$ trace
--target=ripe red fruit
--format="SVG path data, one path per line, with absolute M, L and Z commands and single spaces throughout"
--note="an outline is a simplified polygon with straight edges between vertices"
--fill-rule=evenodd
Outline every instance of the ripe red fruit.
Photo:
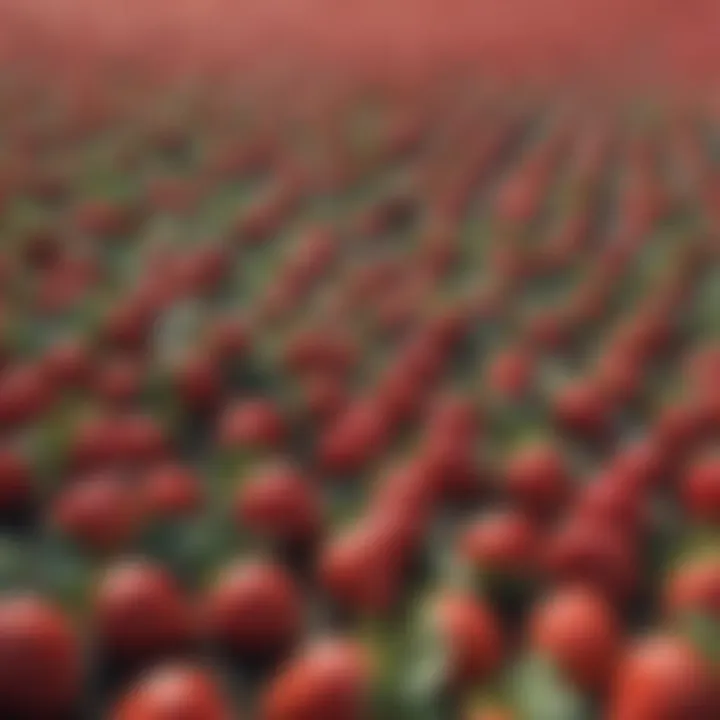
M 74 225 L 81 234 L 103 238 L 108 238 L 122 235 L 130 231 L 136 219 L 133 209 L 119 204 L 110 200 L 97 199 L 85 201 L 74 210 Z
M 338 417 L 347 406 L 349 401 L 347 392 L 342 382 L 330 375 L 317 375 L 307 379 L 303 385 L 303 400 L 305 408 L 311 420 L 324 425 Z
M 713 697 L 712 676 L 709 669 L 692 646 L 687 641 L 673 636 L 657 634 L 637 641 L 631 645 L 617 670 L 607 720 L 710 720 L 717 717 L 717 704 Z
M 188 294 L 205 294 L 215 291 L 226 275 L 232 264 L 232 259 L 229 249 L 219 244 L 207 244 L 203 246 L 192 250 L 181 259 L 179 271 L 181 285 Z
M 148 660 L 183 649 L 189 644 L 193 636 L 191 609 L 180 588 L 170 574 L 160 567 L 147 561 L 127 561 L 109 567 L 101 579 L 94 597 L 93 616 L 95 636 L 103 649 L 115 657 L 127 661 Z
M 86 382 L 92 370 L 90 352 L 82 342 L 73 340 L 66 340 L 51 347 L 45 356 L 43 364 L 46 375 L 53 387 L 61 389 L 67 386 L 79 386 Z
M 618 620 L 609 604 L 600 596 L 588 589 L 578 586 L 558 589 L 535 607 L 530 620 L 531 644 L 536 651 L 550 657 L 569 680 L 586 691 L 601 691 L 606 687 L 611 677 L 620 648 L 620 629 Z
M 663 592 L 663 606 L 667 614 L 671 616 L 678 616 L 687 613 L 707 613 L 720 620 L 720 557 L 711 554 L 687 561 L 674 570 L 666 580 Z
M 619 484 L 641 492 L 656 486 L 663 477 L 663 458 L 662 449 L 652 439 L 644 439 L 633 443 L 619 451 L 611 460 L 609 471 Z
M 653 427 L 653 436 L 663 451 L 667 459 L 671 461 L 677 461 L 693 450 L 697 442 L 701 438 L 703 427 L 703 420 L 700 408 L 691 402 L 683 402 L 669 405 L 662 408 Z
M 520 447 L 509 459 L 505 469 L 507 491 L 519 506 L 530 513 L 545 517 L 558 514 L 566 503 L 571 491 L 570 472 L 566 461 L 558 447 L 542 441 L 536 441 Z
M 458 434 L 450 434 L 443 431 L 431 433 L 425 442 L 422 457 L 422 463 L 431 477 L 438 499 L 453 502 L 460 502 L 476 499 L 484 489 L 482 471 L 476 455 L 475 443 Z
M 430 411 L 428 421 L 428 430 L 432 433 L 445 433 L 450 436 L 471 442 L 478 436 L 481 426 L 479 410 L 471 400 L 456 395 L 448 394 L 437 397 Z
M 643 378 L 643 365 L 628 354 L 615 351 L 606 353 L 600 356 L 595 374 L 603 393 L 616 405 L 625 405 L 634 401 L 638 396 L 642 387 Z
M 110 345 L 131 352 L 135 352 L 141 349 L 149 336 L 154 320 L 154 310 L 145 306 L 132 297 L 122 304 L 114 306 L 105 318 L 103 330 L 104 337 Z
M 535 574 L 538 569 L 537 562 L 539 558 L 539 539 L 536 528 L 524 515 L 511 511 L 497 511 L 481 518 L 470 525 L 461 535 L 459 545 L 459 554 L 475 569 L 493 574 L 508 575 L 524 579 Z
M 0 448 L 0 512 L 25 508 L 29 505 L 33 497 L 33 488 L 31 468 L 28 462 L 17 452 L 9 448 Z
M 53 399 L 53 388 L 49 382 L 42 366 L 27 364 L 6 368 L 0 376 L 0 426 L 12 427 L 25 424 L 40 415 Z
M 303 477 L 299 471 L 287 463 L 277 463 L 267 466 L 243 481 L 237 493 L 234 503 L 235 518 L 239 524 L 265 537 L 290 546 L 294 543 L 306 543 L 317 538 L 321 529 L 322 519 L 321 497 L 310 479 Z
M 171 717 L 186 720 L 238 720 L 238 714 L 232 711 L 228 701 L 211 675 L 202 668 L 190 665 L 168 665 L 153 669 L 144 675 L 122 696 L 113 709 L 110 720 L 167 720 Z
M 510 710 L 502 708 L 496 708 L 490 707 L 481 710 L 473 711 L 466 715 L 466 720 L 515 720 L 515 715 Z
M 318 572 L 321 586 L 341 607 L 360 614 L 382 614 L 391 609 L 398 599 L 402 583 L 403 555 L 404 547 L 399 526 L 393 525 L 394 519 L 379 516 L 365 519 L 331 539 L 320 555 Z
M 143 499 L 144 508 L 152 517 L 176 517 L 192 515 L 199 509 L 203 501 L 203 491 L 199 477 L 189 468 L 179 463 L 167 462 L 156 466 L 149 470 L 142 480 L 141 492 Z
M 180 400 L 191 410 L 196 412 L 208 410 L 214 408 L 220 400 L 222 395 L 222 382 L 220 369 L 214 357 L 203 351 L 191 353 L 179 361 L 174 369 L 174 380 Z
M 370 671 L 365 654 L 360 647 L 347 640 L 316 640 L 285 667 L 271 682 L 263 697 L 260 718 L 266 720 L 362 720 L 366 715 L 367 696 L 370 689 Z
M 208 347 L 208 355 L 222 362 L 236 361 L 245 354 L 250 345 L 250 329 L 247 322 L 240 318 L 230 316 L 219 318 L 213 322 L 208 331 L 207 343 Z
M 135 493 L 118 477 L 109 473 L 101 473 L 83 478 L 64 490 L 56 500 L 52 509 L 52 521 L 65 535 L 88 549 L 102 552 L 115 551 L 125 546 L 133 536 L 138 526 L 139 518 L 139 501 Z
M 117 441 L 122 449 L 122 456 L 126 462 L 144 463 L 159 460 L 168 455 L 169 441 L 165 430 L 154 417 L 138 413 L 131 413 L 119 417 L 116 422 Z
M 124 449 L 119 439 L 121 434 L 117 417 L 111 416 L 99 416 L 84 421 L 76 428 L 71 439 L 69 451 L 71 465 L 78 470 L 87 470 L 105 467 L 121 461 L 124 456 Z
M 720 345 L 711 345 L 695 351 L 689 356 L 684 364 L 684 374 L 693 386 L 700 392 L 714 391 L 716 387 L 716 381 L 720 374 Z
M 378 404 L 369 400 L 352 403 L 321 436 L 318 450 L 319 462 L 324 469 L 333 473 L 350 473 L 358 471 L 385 448 L 389 431 L 384 414 Z
M 447 654 L 449 665 L 449 682 L 453 685 L 467 685 L 485 682 L 499 667 L 504 653 L 502 632 L 498 621 L 490 609 L 472 595 L 457 591 L 447 591 L 434 600 L 431 611 L 431 621 Z
M 436 489 L 434 480 L 421 458 L 414 458 L 393 467 L 376 482 L 373 488 L 369 506 L 370 515 L 376 519 L 384 519 L 391 524 L 404 553 L 411 555 L 422 541 L 429 521 L 435 508 Z
M 554 399 L 553 407 L 556 419 L 561 426 L 568 431 L 593 438 L 601 437 L 609 430 L 612 418 L 613 408 L 602 388 L 598 383 L 592 380 L 578 380 L 561 389 Z
M 543 550 L 545 569 L 556 582 L 588 584 L 612 600 L 622 601 L 631 598 L 637 586 L 639 569 L 636 548 L 624 531 L 609 527 L 603 523 L 592 522 L 586 518 L 570 519 L 553 534 Z
M 645 494 L 623 483 L 610 473 L 595 479 L 583 488 L 574 505 L 573 511 L 575 518 L 584 518 L 599 526 L 605 524 L 612 529 L 626 534 L 629 539 L 636 538 L 644 528 L 646 519 Z
M 247 448 L 257 450 L 274 450 L 283 444 L 288 434 L 286 423 L 274 403 L 268 400 L 258 399 L 239 401 L 229 406 L 221 416 L 219 428 L 219 441 L 222 446 L 227 449 Z
M 72 709 L 80 695 L 82 678 L 81 655 L 79 644 L 66 618 L 54 607 L 41 598 L 31 595 L 11 595 L 0 599 L 0 713 L 5 717 L 58 717 Z
M 716 524 L 720 523 L 720 456 L 709 456 L 695 461 L 686 472 L 682 480 L 681 493 L 684 507 L 689 516 L 698 521 Z
M 117 406 L 129 405 L 140 394 L 143 378 L 143 366 L 139 361 L 129 356 L 113 356 L 97 367 L 93 380 L 95 394 L 110 405 Z
M 534 361 L 529 351 L 519 348 L 502 351 L 493 358 L 486 371 L 488 387 L 490 391 L 504 398 L 517 399 L 528 392 L 533 381 Z
M 242 655 L 253 657 L 271 657 L 288 650 L 298 638 L 302 629 L 302 605 L 298 590 L 290 576 L 281 567 L 262 561 L 236 562 L 223 569 L 208 593 L 206 600 L 207 631 L 215 641 Z

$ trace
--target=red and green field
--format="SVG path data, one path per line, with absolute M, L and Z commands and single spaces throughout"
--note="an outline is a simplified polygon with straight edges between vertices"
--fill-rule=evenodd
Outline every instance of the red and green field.
M 13 720 L 717 720 L 720 712 L 720 129 L 714 82 L 715 5 L 690 2 L 684 15 L 648 3 L 519 3 L 502 10 L 487 3 L 417 3 L 376 4 L 344 12 L 333 3 L 179 4 L 172 13 L 162 4 L 4 3 L 4 63 L 0 72 L 0 719 Z

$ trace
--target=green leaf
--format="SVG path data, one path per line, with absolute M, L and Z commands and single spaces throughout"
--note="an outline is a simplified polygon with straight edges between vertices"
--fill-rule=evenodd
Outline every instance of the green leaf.
M 536 655 L 528 657 L 519 663 L 511 680 L 512 693 L 520 720 L 583 720 L 589 717 L 590 709 L 586 700 L 563 679 L 553 664 L 545 658 Z
M 682 618 L 681 623 L 683 630 L 696 648 L 715 665 L 720 665 L 720 620 L 708 613 L 698 612 L 693 612 Z

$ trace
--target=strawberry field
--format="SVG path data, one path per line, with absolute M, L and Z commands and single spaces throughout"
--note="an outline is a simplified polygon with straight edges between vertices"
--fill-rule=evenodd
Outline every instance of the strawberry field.
M 116 8 L 103 19 L 62 2 L 45 17 L 9 13 L 0 86 L 0 719 L 21 720 L 715 720 L 720 714 L 720 125 L 706 81 L 716 50 L 700 30 L 663 34 L 660 19 L 651 28 L 675 70 L 663 91 L 624 82 L 642 69 L 608 43 L 624 6 L 610 2 L 605 26 L 590 2 L 579 17 L 599 28 L 582 57 L 572 43 L 552 54 L 564 24 L 525 16 L 522 52 L 455 30 L 436 30 L 432 2 L 391 55 L 370 42 L 380 10 L 358 14 L 357 37 L 331 8 L 333 42 L 304 20 L 277 27 L 258 9 L 256 39 L 235 55 L 222 20 L 191 33 L 205 15 L 187 2 L 187 28 L 141 36 Z M 500 37 L 512 18 L 457 5 Z M 623 26 L 635 38 L 649 15 L 638 10 Z M 127 17 L 166 17 L 154 2 Z M 404 27 L 405 15 L 388 11 L 385 28 Z M 475 72 L 480 59 L 498 72 Z

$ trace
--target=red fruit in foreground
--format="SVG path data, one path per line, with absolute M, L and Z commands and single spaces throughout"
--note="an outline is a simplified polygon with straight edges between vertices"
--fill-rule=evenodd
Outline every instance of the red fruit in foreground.
M 661 447 L 651 440 L 640 440 L 633 443 L 619 451 L 611 460 L 610 472 L 621 486 L 640 491 L 654 487 L 663 478 L 663 456 Z
M 605 688 L 611 677 L 620 647 L 620 629 L 618 620 L 609 604 L 600 596 L 588 589 L 578 586 L 557 590 L 533 609 L 530 630 L 532 648 L 553 660 L 567 679 L 586 691 L 599 691 Z
M 98 474 L 82 479 L 69 487 L 57 498 L 52 512 L 53 522 L 64 534 L 87 549 L 103 552 L 118 550 L 128 543 L 138 526 L 139 514 L 138 498 L 132 490 L 119 478 L 111 474 Z
M 8 448 L 0 448 L 0 511 L 11 510 L 26 507 L 33 498 L 32 476 L 29 463 L 18 453 Z
M 503 655 L 503 637 L 499 622 L 490 609 L 472 595 L 455 591 L 448 591 L 436 599 L 432 607 L 431 621 L 447 654 L 449 665 L 449 680 L 451 684 L 466 685 L 485 682 L 499 668 Z
M 207 630 L 214 640 L 242 655 L 271 657 L 288 650 L 299 636 L 302 629 L 302 604 L 298 590 L 290 576 L 279 566 L 260 561 L 236 562 L 223 570 L 206 597 Z
M 44 367 L 47 377 L 54 386 L 60 389 L 66 386 L 75 386 L 83 384 L 88 378 L 92 370 L 90 354 L 86 347 L 80 342 L 71 340 L 57 344 L 50 348 L 44 359 Z
M 388 431 L 386 420 L 378 404 L 368 401 L 355 403 L 339 416 L 336 421 L 321 437 L 318 451 L 320 463 L 324 469 L 335 473 L 356 472 L 384 450 L 387 441 Z
M 708 720 L 718 717 L 718 706 L 714 694 L 710 670 L 692 646 L 684 639 L 659 634 L 636 641 L 629 649 L 617 670 L 607 718 L 613 720 Z
M 93 469 L 122 461 L 125 454 L 120 440 L 121 434 L 120 425 L 117 418 L 113 416 L 100 416 L 88 420 L 81 423 L 74 432 L 70 445 L 71 464 L 75 468 L 81 470 Z
M 142 677 L 117 703 L 110 717 L 114 720 L 238 720 L 238 714 L 232 711 L 218 684 L 206 670 L 188 665 L 169 665 L 153 669 Z
M 200 479 L 192 470 L 180 464 L 169 462 L 154 467 L 143 478 L 141 491 L 144 501 L 144 508 L 152 517 L 179 517 L 191 515 L 199 509 L 203 500 L 203 495 Z
M 256 399 L 240 401 L 227 408 L 221 417 L 219 431 L 219 442 L 225 448 L 229 449 L 244 448 L 260 450 L 270 450 L 278 448 L 285 440 L 288 432 L 285 421 L 274 404 L 269 400 Z
M 385 517 L 395 531 L 403 553 L 412 553 L 422 541 L 434 508 L 435 490 L 433 478 L 421 461 L 411 459 L 394 466 L 375 483 L 370 500 L 369 511 L 375 519 Z
M 509 460 L 506 469 L 506 481 L 508 494 L 525 510 L 542 516 L 555 515 L 560 511 L 566 502 L 570 492 L 570 473 L 565 459 L 558 448 L 546 443 L 537 442 L 521 447 Z
M 683 505 L 690 517 L 696 520 L 720 525 L 720 457 L 713 456 L 698 460 L 690 466 L 683 479 L 681 489 Z
M 665 462 L 669 464 L 683 459 L 687 454 L 693 450 L 703 431 L 703 419 L 699 408 L 690 403 L 669 405 L 661 410 L 653 427 L 653 438 L 663 453 Z
M 370 682 L 370 670 L 363 649 L 349 641 L 341 640 L 322 640 L 313 642 L 303 653 L 288 663 L 271 682 L 263 698 L 259 720 L 363 720 L 367 715 L 367 700 Z
M 146 561 L 128 561 L 109 567 L 101 580 L 94 599 L 94 630 L 101 647 L 112 655 L 127 660 L 145 660 L 183 649 L 190 643 L 193 633 L 191 610 L 176 582 L 163 568 Z
M 484 489 L 482 473 L 476 456 L 475 443 L 460 435 L 443 432 L 434 432 L 426 441 L 422 458 L 423 464 L 432 479 L 433 485 L 439 499 L 452 502 L 462 502 L 475 499 Z
M 97 236 L 104 238 L 117 236 L 129 232 L 135 221 L 133 210 L 129 207 L 123 206 L 110 200 L 98 199 L 94 200 L 86 200 L 76 208 L 74 216 L 74 224 L 79 232 L 86 235 Z
M 5 369 L 0 376 L 0 426 L 14 426 L 26 423 L 38 416 L 48 405 L 53 400 L 53 388 L 49 383 L 43 368 L 39 365 L 23 365 Z
M 611 418 L 613 409 L 599 384 L 589 381 L 581 380 L 564 387 L 554 399 L 554 414 L 560 425 L 567 430 L 581 435 L 595 438 L 604 435 L 610 428 Z
M 588 584 L 613 600 L 626 600 L 631 597 L 637 587 L 638 577 L 638 561 L 636 549 L 624 532 L 584 518 L 569 521 L 555 532 L 544 549 L 545 568 L 556 582 Z
M 112 405 L 127 405 L 140 394 L 143 378 L 143 367 L 141 363 L 130 357 L 117 356 L 109 359 L 98 368 L 93 380 L 93 384 L 96 395 Z
M 178 393 L 182 402 L 193 411 L 201 411 L 215 407 L 222 394 L 222 388 L 221 375 L 214 358 L 208 354 L 201 352 L 197 352 L 185 357 L 174 369 L 174 378 Z
M 322 552 L 319 562 L 320 584 L 339 605 L 354 612 L 374 614 L 387 612 L 397 601 L 402 584 L 403 546 L 402 539 L 398 531 L 402 529 L 393 525 L 394 518 L 368 518 L 330 540 Z
M 720 621 L 720 558 L 716 554 L 690 560 L 679 566 L 666 581 L 663 593 L 663 605 L 667 614 L 671 616 L 677 616 L 686 613 L 705 613 L 713 616 Z
M 250 330 L 247 323 L 241 318 L 229 317 L 221 317 L 215 321 L 209 330 L 208 337 L 209 354 L 220 361 L 227 362 L 241 358 L 247 350 L 250 344 Z
M 642 493 L 622 484 L 612 475 L 602 475 L 583 488 L 574 506 L 574 513 L 576 518 L 584 518 L 597 525 L 605 524 L 610 528 L 625 534 L 631 539 L 637 537 L 638 533 L 644 529 L 646 516 L 645 498 Z
M 0 599 L 0 716 L 38 718 L 61 716 L 73 707 L 80 694 L 82 675 L 80 647 L 66 618 L 56 609 L 41 598 L 30 595 L 14 595 Z
M 428 424 L 431 432 L 442 432 L 471 441 L 478 435 L 480 428 L 480 418 L 478 409 L 472 401 L 455 395 L 443 395 L 436 400 L 431 410 Z
M 509 710 L 502 708 L 489 708 L 476 711 L 472 711 L 466 716 L 466 720 L 515 720 L 514 714 Z
M 513 511 L 497 511 L 476 521 L 464 531 L 460 539 L 459 553 L 474 569 L 495 574 L 507 574 L 524 579 L 536 572 L 537 567 L 539 540 L 536 529 L 526 517 Z
M 303 386 L 303 401 L 308 414 L 313 421 L 322 425 L 334 420 L 346 408 L 348 401 L 347 393 L 342 381 L 330 375 L 318 375 L 307 379 Z
M 528 351 L 520 349 L 510 349 L 496 355 L 487 369 L 487 382 L 491 391 L 505 398 L 516 399 L 526 394 L 530 388 L 533 378 L 533 360 Z
M 321 499 L 316 487 L 298 471 L 288 464 L 276 464 L 265 468 L 244 481 L 239 489 L 234 503 L 235 515 L 240 525 L 271 539 L 287 544 L 308 542 L 317 537 L 321 529 L 322 521 Z
M 118 441 L 122 449 L 122 453 L 126 461 L 143 463 L 159 459 L 167 455 L 169 443 L 165 428 L 153 417 L 137 413 L 138 414 L 129 414 L 119 418 L 117 422 Z

